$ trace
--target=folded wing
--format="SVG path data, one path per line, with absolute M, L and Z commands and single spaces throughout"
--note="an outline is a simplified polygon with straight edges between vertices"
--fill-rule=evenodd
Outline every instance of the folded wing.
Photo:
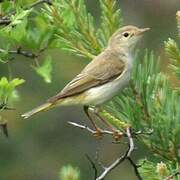
M 52 102 L 51 103 L 55 102 L 60 99 L 63 98 L 76 95 L 83 92 L 84 91 L 88 90 L 90 88 L 98 86 L 111 81 L 115 79 L 119 76 L 121 75 L 125 68 L 125 64 L 123 60 L 123 55 L 117 55 L 117 52 L 113 52 L 105 51 L 98 56 L 86 66 L 84 70 L 78 75 L 69 83 L 65 86 L 63 90 L 55 96 L 49 99 L 48 102 Z

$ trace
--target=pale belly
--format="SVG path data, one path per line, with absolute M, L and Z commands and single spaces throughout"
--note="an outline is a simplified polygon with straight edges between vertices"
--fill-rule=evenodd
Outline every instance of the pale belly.
M 83 104 L 90 105 L 98 105 L 102 104 L 107 101 L 111 100 L 115 95 L 127 85 L 130 79 L 130 71 L 126 71 L 119 77 L 113 81 L 97 87 L 91 88 L 90 90 L 86 91 L 84 95 L 85 95 L 84 102 Z
M 113 81 L 97 87 L 92 88 L 78 95 L 69 97 L 62 99 L 61 99 L 57 102 L 57 106 L 61 106 L 78 105 L 100 105 L 110 100 L 121 90 L 127 85 L 130 79 L 130 70 L 125 71 L 120 77 L 117 78 Z

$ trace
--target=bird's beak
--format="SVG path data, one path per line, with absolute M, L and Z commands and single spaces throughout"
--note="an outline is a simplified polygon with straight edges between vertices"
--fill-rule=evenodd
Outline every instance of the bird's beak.
M 143 33 L 150 30 L 152 28 L 142 28 L 141 30 L 140 28 L 140 33 Z
M 139 30 L 137 34 L 140 35 L 144 33 L 145 32 L 150 30 L 150 28 L 143 28 Z

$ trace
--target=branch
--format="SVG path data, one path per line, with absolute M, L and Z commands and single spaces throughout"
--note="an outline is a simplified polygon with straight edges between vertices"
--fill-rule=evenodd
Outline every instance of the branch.
M 172 180 L 174 178 L 172 177 L 180 176 L 180 172 L 178 171 L 179 172 L 175 172 L 175 173 L 171 175 L 164 179 L 167 180 Z
M 0 111 L 5 110 L 14 110 L 16 109 L 12 107 L 8 107 L 6 103 L 1 103 L 0 106 Z
M 98 171 L 97 170 L 96 166 L 92 159 L 86 154 L 86 158 L 87 158 L 91 165 L 94 170 L 94 180 L 96 180 Z
M 40 50 L 39 51 L 38 53 L 34 53 L 26 51 L 21 49 L 21 47 L 15 50 L 11 50 L 7 51 L 7 53 L 12 54 L 22 55 L 23 56 L 29 58 L 34 58 L 32 59 L 39 57 L 40 55 L 47 47 L 44 48 Z M 6 52 L 6 50 L 0 48 L 0 53 L 2 53 Z
M 94 134 L 97 132 L 86 125 L 79 124 L 74 122 L 68 121 L 68 125 L 69 124 L 75 127 L 79 128 L 83 130 L 86 130 L 91 133 Z M 147 132 L 142 131 L 132 132 L 131 131 L 131 135 L 134 137 L 135 136 L 142 135 L 146 136 L 144 135 L 152 135 L 153 133 L 153 129 L 151 129 Z M 104 134 L 110 135 L 114 135 L 114 132 L 106 130 L 100 129 L 101 133 Z M 119 133 L 118 131 L 119 135 L 126 137 L 128 137 L 126 133 L 123 133 L 119 131 Z
M 9 50 L 8 53 L 11 54 L 15 54 L 24 56 L 30 58 L 34 58 L 38 57 L 38 55 L 34 53 L 22 50 L 20 48 L 16 50 Z M 2 53 L 6 51 L 4 49 L 0 49 L 0 53 Z
M 102 174 L 97 178 L 95 179 L 98 180 L 102 180 L 115 168 L 125 160 L 129 157 L 130 157 L 131 154 L 134 149 L 134 144 L 133 139 L 131 135 L 131 131 L 129 127 L 128 129 L 127 127 L 126 132 L 129 142 L 129 146 L 127 150 L 124 155 L 115 160 L 109 167 L 104 168 L 104 170 Z
M 77 123 L 68 121 L 68 124 L 73 125 L 75 127 L 79 128 L 83 130 L 86 130 L 91 133 L 94 134 L 96 133 L 96 131 L 90 128 L 86 125 L 82 125 Z M 106 130 L 100 129 L 101 134 L 104 134 L 113 135 L 114 132 Z
M 139 166 L 135 164 L 133 160 L 129 157 L 127 159 L 133 167 L 134 169 L 135 174 L 138 179 L 139 180 L 143 180 L 138 170 Z
M 124 155 L 123 155 L 115 160 L 110 166 L 106 167 L 102 166 L 102 163 L 101 165 L 104 171 L 103 171 L 99 177 L 97 177 L 97 169 L 95 164 L 87 155 L 87 157 L 91 164 L 94 170 L 95 176 L 95 180 L 102 180 L 115 168 L 125 160 L 127 159 L 130 163 L 134 169 L 135 174 L 138 180 L 142 180 L 142 179 L 138 171 L 139 166 L 135 164 L 131 158 L 130 157 L 131 154 L 135 148 L 134 145 L 133 137 L 135 137 L 139 135 L 151 135 L 153 132 L 154 131 L 150 129 L 148 132 L 139 131 L 135 132 L 132 132 L 131 128 L 129 127 L 127 128 L 126 129 L 126 133 L 117 132 L 122 134 L 120 135 L 126 137 L 127 137 L 129 142 L 128 143 L 128 148 Z M 74 122 L 70 122 L 69 120 L 68 124 L 72 125 L 75 127 L 82 129 L 82 130 L 86 130 L 92 134 L 94 134 L 97 132 L 86 125 L 82 125 Z M 100 130 L 102 134 L 105 134 L 110 135 L 114 135 L 114 132 L 101 129 Z
M 3 121 L 3 123 L 1 120 L 0 124 L 0 129 L 7 139 L 9 137 L 8 128 L 7 121 Z M 9 107 L 5 104 L 7 103 L 1 103 L 0 106 L 0 111 L 7 110 L 15 110 L 15 108 Z M 1 116 L 0 118 L 1 119 Z
M 8 25 L 12 22 L 11 21 L 10 19 L 0 19 L 0 25 Z
M 28 7 L 25 9 L 29 9 L 32 8 L 41 4 L 45 4 L 52 5 L 52 1 L 50 0 L 40 0 L 32 4 Z

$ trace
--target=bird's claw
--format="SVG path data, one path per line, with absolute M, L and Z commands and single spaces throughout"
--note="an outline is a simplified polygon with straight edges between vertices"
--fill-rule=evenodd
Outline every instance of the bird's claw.
M 124 134 L 119 131 L 114 131 L 113 135 L 113 139 L 114 138 L 116 142 L 120 140 L 123 135 Z
M 103 135 L 101 129 L 97 128 L 93 134 L 93 136 L 99 139 L 102 138 Z

